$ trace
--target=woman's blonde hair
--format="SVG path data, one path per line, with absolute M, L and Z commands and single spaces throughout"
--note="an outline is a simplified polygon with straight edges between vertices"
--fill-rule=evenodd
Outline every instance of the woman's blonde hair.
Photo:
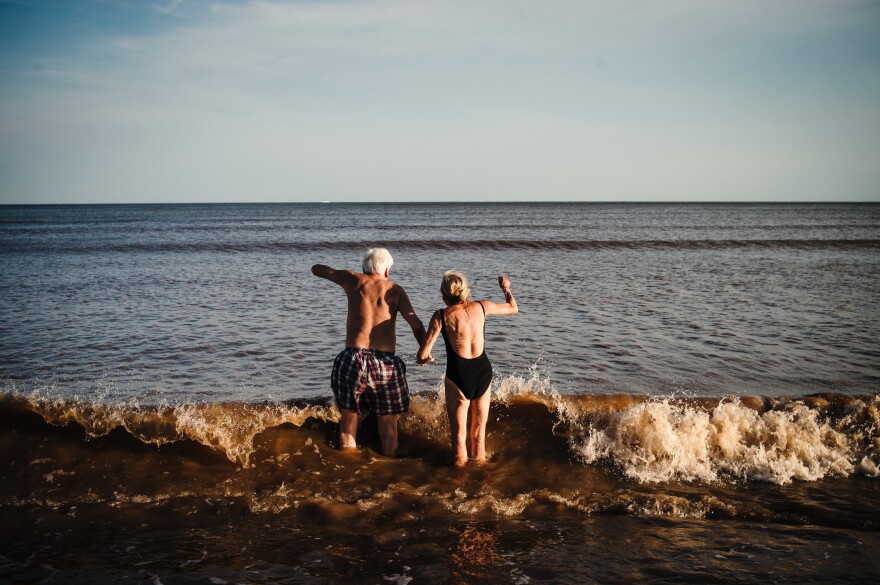
M 469 301 L 470 291 L 468 282 L 465 276 L 459 272 L 452 270 L 445 272 L 441 284 L 441 291 L 445 299 L 453 301 L 453 304 Z

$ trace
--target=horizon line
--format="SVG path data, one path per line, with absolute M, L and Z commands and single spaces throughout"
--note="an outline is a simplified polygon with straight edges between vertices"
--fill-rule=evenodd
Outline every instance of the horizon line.
M 782 204 L 880 204 L 880 199 L 872 200 L 797 200 L 780 199 L 782 200 L 373 200 L 369 201 L 351 200 L 264 201 L 194 201 L 172 202 L 84 202 L 0 203 L 0 207 L 79 206 L 133 206 L 156 205 L 168 206 L 181 205 L 347 205 L 355 204 L 368 205 L 388 205 L 392 204 L 411 205 L 454 204 L 595 204 L 599 205 L 618 204 L 697 204 L 701 205 L 714 204 L 726 205 L 733 204 L 744 204 L 748 205 L 763 204 L 777 205 Z

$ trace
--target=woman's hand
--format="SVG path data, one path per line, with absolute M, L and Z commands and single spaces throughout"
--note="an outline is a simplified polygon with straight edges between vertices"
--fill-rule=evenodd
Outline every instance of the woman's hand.
M 507 315 L 516 314 L 518 311 L 517 303 L 510 289 L 510 283 L 509 279 L 503 276 L 498 276 L 498 283 L 504 295 L 506 303 L 499 304 L 483 301 L 487 315 Z
M 424 366 L 429 364 L 435 362 L 435 359 L 430 355 L 427 356 L 423 359 L 419 359 L 418 354 L 416 357 L 417 364 L 420 366 Z

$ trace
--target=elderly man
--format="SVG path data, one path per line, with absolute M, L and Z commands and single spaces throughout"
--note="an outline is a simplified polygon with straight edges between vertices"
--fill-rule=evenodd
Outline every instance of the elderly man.
M 417 343 L 421 344 L 425 333 L 424 326 L 416 314 L 404 289 L 388 279 L 393 260 L 387 249 L 373 248 L 367 251 L 363 260 L 363 274 L 318 264 L 312 267 L 312 273 L 340 285 L 348 298 L 346 348 L 336 357 L 331 377 L 331 386 L 342 417 L 340 425 L 340 449 L 355 448 L 359 413 L 363 406 L 377 416 L 383 455 L 394 457 L 397 451 L 397 422 L 400 413 L 408 411 L 409 399 L 405 363 L 395 355 L 396 345 L 395 323 L 398 311 L 411 327 Z

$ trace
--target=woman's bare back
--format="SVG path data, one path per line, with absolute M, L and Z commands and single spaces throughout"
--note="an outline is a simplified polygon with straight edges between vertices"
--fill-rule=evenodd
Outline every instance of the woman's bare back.
M 447 335 L 454 350 L 462 359 L 470 359 L 478 357 L 483 353 L 485 342 L 484 338 L 485 316 L 484 310 L 480 306 L 482 302 L 474 302 L 460 303 L 443 309 Z

